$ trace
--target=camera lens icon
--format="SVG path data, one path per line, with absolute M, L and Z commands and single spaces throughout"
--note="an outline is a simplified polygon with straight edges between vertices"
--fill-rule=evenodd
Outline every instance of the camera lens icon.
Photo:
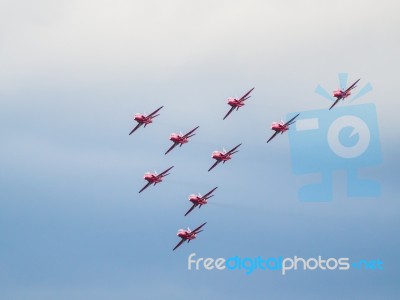
M 360 178 L 358 174 L 361 170 L 375 166 L 382 162 L 382 157 L 379 139 L 379 132 L 376 109 L 373 103 L 357 105 L 340 106 L 333 110 L 322 109 L 301 112 L 300 116 L 297 120 L 294 127 L 289 130 L 290 153 L 293 173 L 297 175 L 314 174 L 319 174 L 321 179 L 313 180 L 299 188 L 298 195 L 300 201 L 313 201 L 320 202 L 333 200 L 333 172 L 340 170 L 347 173 L 347 181 L 346 187 L 348 197 L 378 197 L 381 191 L 379 183 L 371 179 Z M 288 120 L 299 112 L 294 112 L 287 115 Z
M 330 149 L 338 156 L 346 159 L 355 158 L 363 154 L 367 149 L 369 145 L 371 137 L 369 129 L 366 123 L 361 119 L 353 115 L 346 115 L 340 117 L 333 121 L 328 130 L 327 138 Z M 348 137 L 349 139 L 353 139 L 357 134 L 358 136 L 357 142 L 353 145 L 344 145 L 341 140 L 341 134 L 344 129 L 349 127 L 353 129 Z

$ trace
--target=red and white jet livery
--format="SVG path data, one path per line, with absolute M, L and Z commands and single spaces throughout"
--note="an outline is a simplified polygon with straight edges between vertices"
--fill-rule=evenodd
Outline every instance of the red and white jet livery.
M 250 98 L 249 94 L 253 91 L 254 88 L 253 88 L 250 90 L 244 95 L 240 98 L 239 99 L 231 97 L 228 98 L 227 104 L 231 106 L 230 110 L 228 112 L 224 117 L 223 120 L 229 116 L 234 109 L 238 110 L 241 107 L 245 105 L 244 101 Z
M 173 249 L 173 251 L 179 247 L 183 243 L 186 241 L 189 243 L 191 240 L 195 239 L 197 234 L 204 230 L 199 230 L 208 222 L 206 222 L 204 223 L 195 229 L 194 230 L 190 230 L 188 227 L 187 230 L 181 229 L 178 230 L 177 237 L 178 235 L 181 239 L 181 240 Z
M 138 113 L 134 115 L 134 120 L 138 122 L 138 123 L 136 126 L 129 134 L 130 135 L 143 125 L 144 125 L 145 128 L 148 124 L 152 123 L 152 119 L 158 116 L 157 112 L 161 110 L 164 107 L 162 106 L 150 114 L 148 115 L 140 114 Z
M 211 157 L 217 161 L 207 170 L 210 171 L 221 162 L 225 163 L 227 161 L 231 159 L 233 154 L 239 151 L 240 150 L 235 150 L 242 144 L 240 144 L 231 149 L 232 150 L 226 151 L 225 149 L 222 151 L 216 151 L 212 152 L 212 156 Z
M 333 108 L 340 100 L 344 100 L 346 98 L 351 95 L 351 90 L 355 88 L 357 83 L 358 83 L 360 79 L 359 79 L 355 82 L 349 87 L 345 90 L 338 89 L 333 92 L 333 97 L 337 98 L 336 99 L 329 109 L 329 110 Z
M 171 166 L 171 167 L 159 174 L 155 173 L 146 172 L 144 175 L 144 179 L 149 182 L 138 192 L 140 193 L 152 184 L 155 186 L 158 183 L 162 182 L 163 178 L 168 175 L 169 175 L 168 171 L 169 171 L 175 166 Z
M 300 115 L 298 114 L 295 116 L 287 122 L 285 124 L 283 121 L 279 122 L 273 122 L 270 128 L 276 132 L 268 139 L 267 143 L 273 139 L 276 135 L 280 133 L 282 134 L 286 131 L 289 130 L 289 126 L 295 122 L 295 119 Z
M 199 210 L 201 207 L 201 206 L 207 204 L 208 202 L 207 200 L 212 197 L 213 197 L 212 193 L 218 188 L 216 187 L 213 189 L 203 196 L 202 197 L 199 193 L 198 195 L 192 194 L 189 197 L 189 201 L 193 204 L 191 208 L 186 212 L 185 216 L 189 214 L 195 207 L 199 206 Z
M 180 147 L 184 144 L 189 142 L 189 138 L 195 135 L 195 133 L 192 133 L 200 127 L 198 126 L 196 127 L 187 133 L 183 135 L 182 133 L 180 134 L 172 133 L 170 136 L 169 141 L 170 139 L 173 143 L 173 144 L 165 153 L 165 155 L 175 148 L 178 144 Z

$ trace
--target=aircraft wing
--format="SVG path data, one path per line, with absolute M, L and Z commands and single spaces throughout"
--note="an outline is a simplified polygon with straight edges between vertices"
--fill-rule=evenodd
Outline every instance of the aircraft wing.
M 267 143 L 271 141 L 279 132 L 277 131 L 268 139 Z
M 250 97 L 246 97 L 254 90 L 254 87 L 251 89 L 244 95 L 238 100 L 240 101 L 244 101 L 248 99 Z
M 203 199 L 206 198 L 215 191 L 218 187 L 216 187 L 210 191 L 203 196 L 202 197 Z
M 188 210 L 184 216 L 188 215 L 197 205 L 195 204 L 193 204 L 191 208 Z
M 130 135 L 134 132 L 140 127 L 144 124 L 142 123 L 138 123 L 136 126 L 129 134 Z
M 167 176 L 163 174 L 165 174 L 175 166 L 171 166 L 171 167 L 159 174 L 158 176 L 164 176 L 162 175 Z
M 208 173 L 210 171 L 215 167 L 222 161 L 218 160 L 208 169 Z
M 355 88 L 355 86 L 359 81 L 361 78 L 359 79 L 355 82 L 349 87 L 344 91 L 347 92 L 354 88 Z
M 333 103 L 329 109 L 330 110 L 343 98 L 341 97 L 340 97 L 336 99 L 334 103 Z
M 180 242 L 173 248 L 173 251 L 179 247 L 179 245 L 180 247 L 182 243 L 186 241 L 186 239 L 182 238 Z
M 165 155 L 175 148 L 179 143 L 175 142 L 174 142 L 172 146 L 165 152 Z
M 149 182 L 138 192 L 141 193 L 143 191 L 153 183 Z
M 200 127 L 198 126 L 196 127 L 184 135 L 183 137 L 187 137 L 191 134 Z
M 291 125 L 291 124 L 295 122 L 293 122 L 300 114 L 299 113 L 287 122 L 284 124 L 284 126 Z
M 232 154 L 241 144 L 240 142 L 240 144 L 236 146 L 227 152 L 226 154 Z
M 155 114 L 163 108 L 163 106 L 160 107 L 156 110 L 152 112 L 152 113 L 147 116 L 148 117 L 153 117 L 154 113 Z
M 204 223 L 195 229 L 191 231 L 194 233 L 198 233 L 199 231 L 207 222 Z
M 236 107 L 231 107 L 231 108 L 228 112 L 224 117 L 223 119 L 224 121 L 226 117 L 227 118 L 235 108 Z

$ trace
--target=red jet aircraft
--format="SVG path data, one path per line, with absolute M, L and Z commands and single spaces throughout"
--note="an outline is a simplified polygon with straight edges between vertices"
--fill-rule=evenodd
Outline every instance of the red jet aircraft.
M 187 230 L 181 229 L 179 229 L 177 234 L 181 239 L 181 240 L 173 249 L 173 251 L 179 247 L 183 243 L 186 241 L 189 243 L 191 240 L 195 239 L 197 234 L 204 230 L 199 230 L 208 222 L 206 222 L 204 223 L 192 231 L 188 227 Z
M 235 98 L 229 97 L 227 102 L 231 107 L 227 114 L 224 116 L 223 120 L 229 116 L 234 109 L 238 110 L 241 107 L 245 105 L 244 101 L 251 97 L 251 96 L 248 95 L 252 92 L 253 88 L 250 90 L 244 95 L 240 98 L 239 99 Z
M 196 134 L 192 134 L 193 132 L 199 128 L 199 126 L 196 127 L 187 133 L 183 135 L 182 133 L 180 134 L 172 133 L 170 136 L 169 141 L 170 139 L 173 143 L 173 144 L 165 153 L 165 155 L 175 148 L 178 144 L 180 147 L 184 144 L 188 142 L 190 137 L 194 136 Z
M 334 103 L 333 103 L 329 109 L 329 110 L 333 108 L 340 100 L 344 100 L 346 98 L 351 95 L 351 90 L 355 88 L 357 83 L 358 83 L 360 79 L 359 79 L 355 82 L 349 87 L 345 90 L 344 91 L 339 89 L 338 89 L 333 92 L 333 97 L 337 98 L 336 99 Z
M 186 213 L 185 216 L 189 214 L 195 207 L 199 206 L 199 210 L 201 207 L 201 206 L 207 204 L 208 202 L 207 200 L 212 197 L 213 197 L 212 193 L 218 188 L 216 187 L 213 189 L 203 196 L 202 197 L 199 193 L 198 195 L 192 194 L 189 197 L 189 201 L 194 204 L 192 206 Z
M 227 152 L 226 153 L 225 148 L 222 152 L 220 151 L 215 151 L 213 152 L 211 157 L 217 161 L 210 167 L 208 171 L 210 171 L 215 167 L 221 162 L 225 163 L 226 161 L 230 160 L 233 154 L 239 151 L 240 150 L 234 151 L 242 144 L 239 144 L 232 149 Z
M 267 143 L 273 139 L 276 135 L 280 133 L 282 134 L 286 131 L 289 130 L 289 126 L 295 122 L 295 120 L 299 115 L 298 113 L 297 115 L 292 118 L 292 119 L 285 123 L 283 121 L 279 122 L 273 122 L 271 128 L 271 129 L 275 131 L 275 133 L 271 136 L 267 142 Z
M 144 179 L 149 182 L 138 192 L 140 193 L 152 184 L 154 184 L 154 186 L 158 183 L 162 182 L 163 178 L 164 177 L 170 174 L 170 173 L 167 172 L 169 171 L 175 166 L 171 166 L 171 167 L 159 174 L 155 173 L 146 172 L 144 175 Z
M 152 119 L 158 116 L 157 112 L 163 108 L 163 106 L 162 106 L 150 114 L 148 115 L 140 114 L 138 113 L 134 115 L 134 120 L 138 122 L 138 123 L 136 126 L 129 134 L 130 135 L 143 125 L 144 125 L 145 128 L 148 124 L 152 123 Z

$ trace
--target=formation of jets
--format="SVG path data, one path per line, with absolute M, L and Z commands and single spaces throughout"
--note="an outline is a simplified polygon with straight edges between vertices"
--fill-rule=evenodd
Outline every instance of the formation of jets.
M 212 152 L 211 158 L 215 160 L 214 164 L 207 170 L 210 171 L 222 162 L 223 164 L 232 159 L 233 154 L 237 153 L 239 148 L 242 144 L 240 143 L 228 151 L 225 150 Z M 190 194 L 189 199 L 191 206 L 184 216 L 190 214 L 196 207 L 200 208 L 204 205 L 208 203 L 208 199 L 214 196 L 213 193 L 217 188 L 217 186 L 202 196 L 200 194 Z M 188 143 L 190 138 L 196 134 L 195 132 L 199 127 L 199 125 L 185 134 L 172 133 L 169 138 L 173 143 L 165 153 L 165 156 L 177 146 L 181 147 L 183 144 Z M 207 223 L 205 222 L 193 230 L 188 229 L 179 229 L 177 235 L 181 239 L 177 245 L 172 249 L 175 250 L 182 245 L 185 241 L 189 242 L 196 238 L 197 234 L 203 231 L 203 226 Z M 272 136 L 267 140 L 267 144 L 280 133 L 282 134 L 290 129 L 290 126 L 296 122 L 296 118 L 301 114 L 297 114 L 288 121 L 273 122 L 270 129 L 274 131 Z M 147 125 L 152 123 L 154 118 L 160 115 L 158 112 L 163 108 L 163 105 L 148 115 L 142 114 L 134 114 L 134 120 L 138 123 L 129 134 L 130 135 L 143 125 Z M 145 173 L 144 178 L 148 183 L 138 192 L 140 193 L 152 185 L 155 185 L 163 181 L 164 177 L 170 174 L 169 171 L 175 166 L 172 166 L 159 174 L 148 172 Z M 252 88 L 240 98 L 229 97 L 227 103 L 231 107 L 223 118 L 224 121 L 235 109 L 237 110 L 245 105 L 245 101 L 251 97 L 250 94 L 255 88 Z M 360 78 L 346 89 L 338 89 L 333 92 L 333 97 L 336 99 L 329 109 L 330 110 L 341 100 L 345 99 L 351 95 L 351 90 L 355 88 Z

